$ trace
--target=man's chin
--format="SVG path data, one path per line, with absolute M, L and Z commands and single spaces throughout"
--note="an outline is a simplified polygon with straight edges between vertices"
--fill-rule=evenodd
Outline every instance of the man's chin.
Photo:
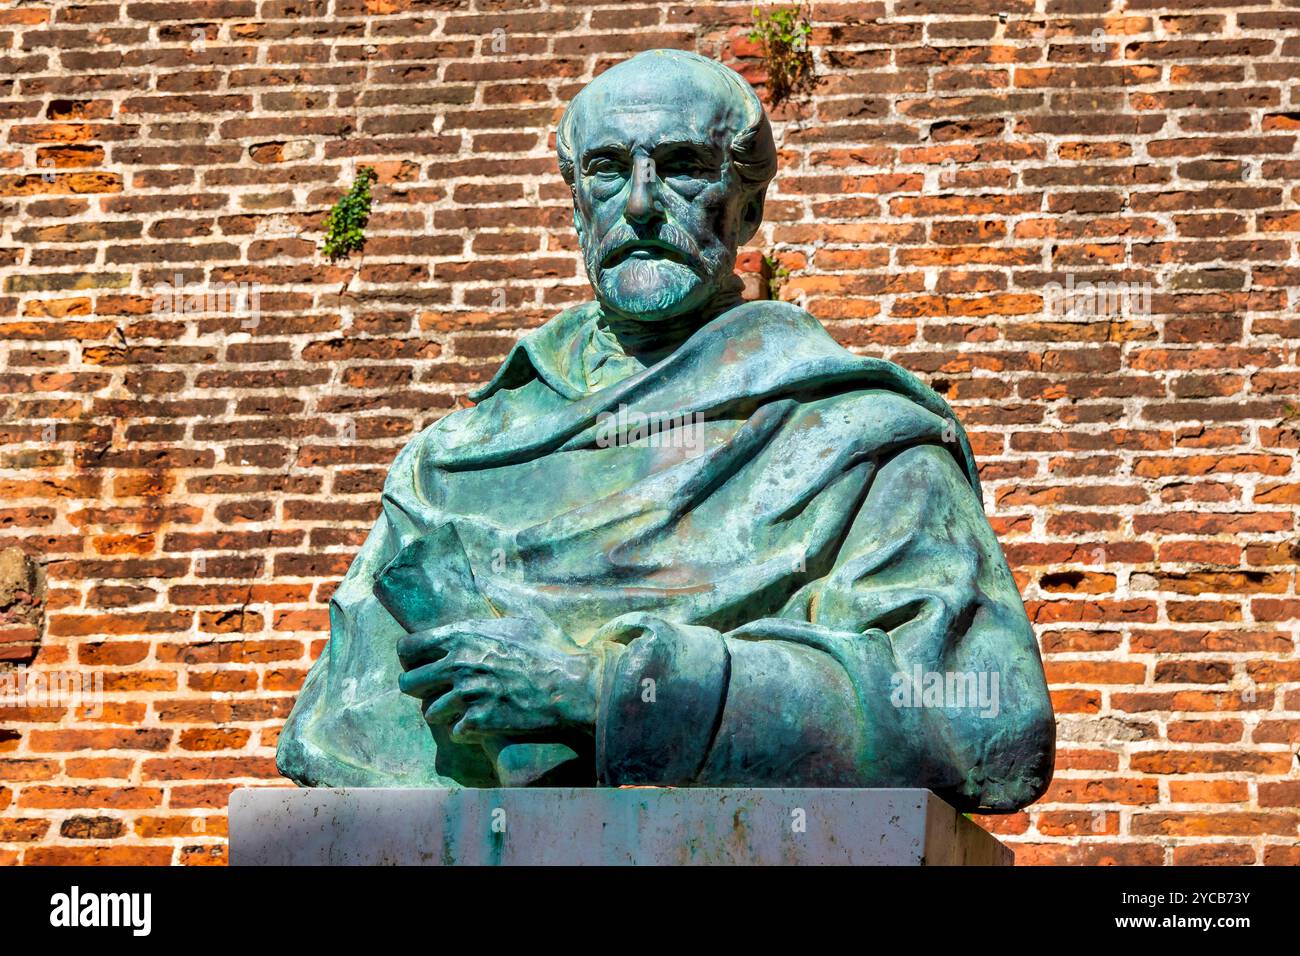
M 602 303 L 623 315 L 645 321 L 661 321 L 673 318 L 701 307 L 708 296 L 704 283 L 699 276 L 684 266 L 674 263 L 657 262 L 653 263 L 625 262 L 614 269 L 603 273 L 597 283 L 597 290 Z

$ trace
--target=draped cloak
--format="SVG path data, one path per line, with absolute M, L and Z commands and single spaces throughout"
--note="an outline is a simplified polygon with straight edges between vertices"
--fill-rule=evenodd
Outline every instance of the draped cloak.
M 784 302 L 744 303 L 712 319 L 663 360 L 608 385 L 592 384 L 590 353 L 602 327 L 596 302 L 569 309 L 522 339 L 470 408 L 450 414 L 415 437 L 398 455 L 385 481 L 381 514 L 330 603 L 331 634 L 279 739 L 278 764 L 298 784 L 318 786 L 484 786 L 513 782 L 623 785 L 928 787 L 961 808 L 1016 809 L 1039 797 L 1049 783 L 1055 731 L 1039 652 L 1020 595 L 982 508 L 978 477 L 967 438 L 948 405 L 915 377 L 890 362 L 849 354 L 810 315 Z M 478 754 L 452 755 L 422 719 L 419 701 L 399 693 L 396 642 L 407 631 L 374 595 L 377 576 L 400 552 L 447 525 L 453 527 L 476 586 L 497 614 L 530 618 L 580 645 L 612 641 L 590 751 L 577 743 L 532 749 L 538 768 L 517 778 Z

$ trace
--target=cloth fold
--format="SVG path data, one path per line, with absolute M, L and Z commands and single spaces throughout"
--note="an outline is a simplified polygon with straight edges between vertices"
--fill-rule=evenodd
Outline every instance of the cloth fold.
M 470 409 L 455 412 L 420 434 L 396 458 L 385 484 L 382 515 L 333 598 L 330 643 L 314 667 L 280 739 L 279 766 L 301 784 L 449 787 L 472 782 L 441 772 L 417 702 L 398 693 L 395 642 L 405 631 L 373 596 L 376 575 L 402 548 L 446 523 L 454 527 L 484 598 L 502 615 L 528 617 L 580 644 L 610 648 L 588 782 L 735 785 L 928 786 L 964 808 L 1011 809 L 1035 799 L 1049 781 L 1054 729 L 1037 646 L 1013 579 L 984 515 L 970 444 L 947 403 L 913 376 L 889 362 L 848 354 L 808 314 L 786 303 L 756 302 L 734 307 L 700 328 L 669 356 L 612 383 L 588 380 L 600 310 L 593 302 L 568 310 L 520 341 Z M 997 685 L 997 716 L 950 698 L 900 706 L 899 689 L 936 674 L 950 684 Z

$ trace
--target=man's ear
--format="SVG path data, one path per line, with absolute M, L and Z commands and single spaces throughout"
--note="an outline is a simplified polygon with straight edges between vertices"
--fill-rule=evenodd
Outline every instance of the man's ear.
M 738 243 L 742 245 L 747 242 L 754 236 L 762 222 L 764 209 L 765 195 L 765 190 L 748 198 L 741 211 L 741 221 L 738 236 Z

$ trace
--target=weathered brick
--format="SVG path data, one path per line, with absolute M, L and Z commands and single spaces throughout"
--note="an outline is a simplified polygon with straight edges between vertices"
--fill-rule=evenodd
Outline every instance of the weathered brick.
M 0 13 L 0 33 L 10 39 L 0 172 L 0 412 L 0 535 L 44 563 L 49 589 L 43 624 L 0 629 L 0 659 L 103 676 L 103 705 L 0 710 L 0 862 L 224 864 L 225 801 L 237 784 L 273 781 L 277 731 L 328 632 L 327 602 L 376 516 L 385 470 L 409 436 L 465 403 L 522 334 L 588 294 L 571 225 L 571 201 L 550 154 L 556 118 L 581 83 L 636 50 L 664 44 L 721 56 L 763 90 L 768 77 L 743 4 L 466 5 L 340 0 L 318 15 L 295 0 L 106 0 L 80 5 L 25 4 Z M 900 361 L 950 401 L 972 435 L 989 510 L 1037 631 L 1062 732 L 1055 781 L 1043 802 L 1020 814 L 979 819 L 1017 849 L 1019 863 L 1294 864 L 1295 744 L 1300 735 L 1296 510 L 1300 501 L 1299 248 L 1300 113 L 1296 110 L 1297 13 L 1202 3 L 1178 10 L 1139 0 L 1119 15 L 1093 0 L 1052 0 L 1047 40 L 1032 3 L 907 3 L 815 4 L 813 41 L 823 78 L 807 107 L 774 110 L 782 166 L 741 269 L 752 295 L 765 293 L 764 255 L 788 270 L 778 295 L 808 307 L 848 349 Z M 329 265 L 319 255 L 323 215 L 363 164 L 379 171 L 365 257 Z M 157 309 L 160 284 L 255 283 L 261 302 L 256 322 L 217 300 L 194 311 Z M 1055 313 L 1049 295 L 1065 283 L 1149 283 L 1150 298 Z

